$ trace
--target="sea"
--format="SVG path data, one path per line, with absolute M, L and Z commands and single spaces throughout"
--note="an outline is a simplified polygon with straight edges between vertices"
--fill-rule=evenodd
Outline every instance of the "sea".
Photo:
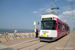
M 20 33 L 32 32 L 34 32 L 34 29 L 17 29 L 17 32 Z M 8 32 L 6 33 L 14 33 L 14 30 L 16 29 L 0 29 L 0 34 Z

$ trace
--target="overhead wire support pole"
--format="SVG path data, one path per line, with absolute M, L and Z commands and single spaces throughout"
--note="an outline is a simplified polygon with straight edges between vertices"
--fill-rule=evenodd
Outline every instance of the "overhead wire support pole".
M 70 4 L 72 11 L 72 19 L 73 17 L 73 1 L 71 1 L 71 6 Z M 74 27 L 74 18 L 73 20 L 73 24 L 72 24 Z

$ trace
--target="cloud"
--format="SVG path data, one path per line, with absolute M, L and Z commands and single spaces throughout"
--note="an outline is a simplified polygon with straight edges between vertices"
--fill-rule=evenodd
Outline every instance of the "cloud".
M 63 9 L 63 11 L 70 11 L 71 10 L 71 6 L 70 5 L 66 6 L 65 6 L 60 9 Z
M 38 9 L 41 10 L 45 10 L 47 8 L 40 8 L 42 9 Z
M 62 21 L 66 23 L 67 21 L 67 19 L 63 20 Z
M 60 16 L 59 14 L 59 18 L 63 21 L 67 23 L 68 22 L 73 20 L 71 19 L 75 19 L 75 17 L 73 17 L 72 17 L 72 13 L 73 11 L 73 16 L 75 15 L 75 10 L 70 11 L 67 11 L 63 12 Z
M 33 13 L 40 13 L 41 11 L 47 9 L 45 8 L 40 8 L 42 9 L 38 9 L 38 11 L 33 11 Z
M 70 5 L 68 5 L 60 8 L 62 12 L 67 11 L 71 11 L 72 10 L 72 6 Z M 73 5 L 73 10 L 75 7 L 75 5 Z
M 47 10 L 46 8 L 46 12 L 50 12 L 51 10 L 49 7 Z
M 38 13 L 38 11 L 33 11 L 33 13 Z
M 72 11 L 67 11 L 62 13 L 65 15 L 71 15 Z
M 73 14 L 75 14 L 75 10 L 71 10 L 73 11 L 69 11 L 63 12 L 64 15 L 71 16 L 73 12 Z
M 57 12 L 59 10 L 53 9 L 55 10 L 51 10 L 49 7 L 48 9 L 47 7 L 46 12 Z
M 49 8 L 45 10 L 47 11 L 45 12 L 51 12 L 53 11 Z
M 69 22 L 74 23 L 75 21 L 71 21 Z
M 59 15 L 60 18 L 64 18 L 64 15 Z
M 73 18 L 69 18 L 71 19 L 75 19 L 75 17 L 71 17 Z

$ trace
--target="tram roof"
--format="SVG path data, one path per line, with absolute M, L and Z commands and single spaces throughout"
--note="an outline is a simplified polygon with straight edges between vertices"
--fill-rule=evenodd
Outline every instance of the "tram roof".
M 44 13 L 41 15 L 46 15 L 53 14 L 59 16 L 57 14 L 53 13 Z

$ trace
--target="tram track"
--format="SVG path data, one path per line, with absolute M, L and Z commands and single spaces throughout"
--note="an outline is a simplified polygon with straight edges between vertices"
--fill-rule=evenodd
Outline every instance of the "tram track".
M 43 47 L 49 44 L 50 43 L 45 43 L 47 44 L 44 44 L 38 47 L 30 49 L 28 50 L 38 50 L 38 49 Z M 25 48 L 30 47 L 39 43 L 43 43 L 44 42 L 40 42 L 33 44 L 20 48 L 16 50 L 19 50 Z M 59 42 L 55 44 L 56 46 Z M 52 40 L 51 44 L 53 42 Z
M 38 42 L 33 44 L 20 48 L 16 50 L 18 50 L 28 47 L 32 46 L 41 42 Z
M 32 46 L 21 49 L 22 50 L 36 50 L 40 47 L 47 45 L 49 43 L 40 42 L 40 43 L 33 45 Z
M 65 50 L 66 47 L 71 38 L 73 33 L 72 33 L 69 38 L 63 49 L 64 50 Z
M 65 36 L 61 38 L 56 41 L 53 42 L 53 41 L 49 43 L 43 42 L 40 42 L 34 43 L 30 45 L 28 45 L 24 47 L 17 49 L 18 50 L 25 49 L 23 48 L 27 49 L 25 48 L 31 48 L 28 50 L 38 50 L 43 47 L 51 43 L 51 45 L 54 45 L 48 50 L 52 50 L 52 48 L 53 48 L 63 41 L 63 40 L 65 37 Z M 38 43 L 39 45 L 37 48 L 37 45 Z M 42 43 L 44 44 L 40 45 Z M 34 46 L 35 44 L 36 46 Z M 62 38 L 63 38 L 63 39 L 62 40 Z M 32 47 L 33 46 L 35 47 Z
M 67 36 L 65 36 L 53 42 L 51 42 L 42 46 L 35 49 L 36 50 L 43 50 L 41 49 L 45 50 L 53 50 L 53 48 L 60 44 L 64 39 L 65 38 L 67 38 Z M 69 37 L 71 36 L 70 34 Z M 49 47 L 50 48 L 48 48 L 48 47 Z M 47 49 L 46 49 L 46 48 L 47 48 Z
M 52 41 L 37 48 L 35 50 L 39 50 L 41 48 L 51 43 L 51 45 L 53 45 L 52 48 L 60 42 L 56 43 L 56 41 Z M 55 42 L 55 43 L 54 42 Z M 55 44 L 56 43 L 56 44 Z M 54 44 L 54 45 L 53 44 Z
M 61 42 L 63 41 L 64 43 L 63 39 L 66 38 L 68 42 L 69 38 L 68 40 L 66 35 L 65 34 L 66 37 L 61 37 L 64 38 L 59 40 L 61 41 L 58 42 L 48 50 L 55 50 L 53 49 L 57 47 L 56 46 L 58 47 L 59 44 L 63 44 Z M 60 47 L 61 49 L 65 47 L 63 46 L 66 45 L 66 41 L 62 47 Z M 69 39 L 71 36 L 70 34 Z
M 40 41 L 26 46 L 25 46 L 18 49 L 16 50 L 19 50 L 29 48 L 29 50 L 36 50 L 40 47 L 39 46 L 42 47 L 48 44 L 49 43 L 41 42 Z M 41 45 L 42 46 L 40 46 L 40 45 Z M 30 49 L 30 47 L 31 47 L 31 48 Z
M 28 41 L 18 44 L 10 46 L 8 46 L 16 50 L 19 48 L 21 48 L 28 45 L 39 42 L 39 39 L 31 41 Z
M 53 46 L 48 50 L 54 50 L 55 47 L 56 49 L 56 45 L 58 48 L 59 44 L 61 45 L 61 42 L 65 42 L 62 40 L 65 38 L 67 38 L 67 36 L 65 37 L 61 37 L 63 38 L 59 40 L 61 41 L 59 41 Z M 64 43 L 64 45 L 65 45 L 65 44 Z M 61 47 L 62 46 L 60 46 L 60 47 Z M 63 46 L 62 47 L 63 49 Z
M 61 45 L 61 42 L 64 41 L 65 37 L 66 39 L 70 37 L 72 35 L 68 35 L 66 36 L 65 36 L 55 41 L 49 42 L 51 43 L 45 42 L 40 42 L 40 40 L 33 41 L 26 43 L 20 44 L 22 45 L 17 46 L 16 50 L 49 50 L 53 50 L 56 46 Z M 63 43 L 65 44 L 67 42 Z M 15 47 L 14 45 L 13 49 Z M 67 36 L 68 36 L 68 37 L 67 38 Z M 65 46 L 66 45 L 64 45 L 64 46 Z M 46 49 L 46 48 L 47 48 L 48 49 Z
M 33 50 L 37 50 L 42 47 L 48 44 L 45 44 Z

